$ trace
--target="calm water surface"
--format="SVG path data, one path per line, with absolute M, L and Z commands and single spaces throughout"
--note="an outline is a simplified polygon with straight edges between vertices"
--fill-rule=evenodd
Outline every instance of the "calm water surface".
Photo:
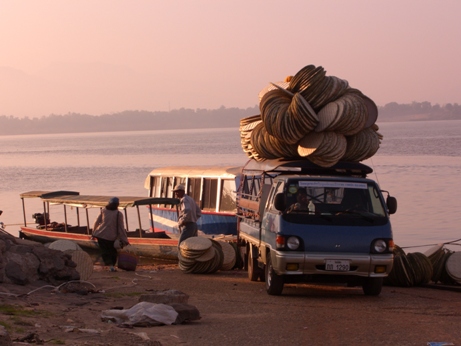
M 147 175 L 153 168 L 171 165 L 242 165 L 248 160 L 241 148 L 238 128 L 226 129 L 178 130 L 160 131 L 10 136 L 0 136 L 0 209 L 5 211 L 0 218 L 7 226 L 7 231 L 16 235 L 23 218 L 19 193 L 32 190 L 75 190 L 85 194 L 122 195 L 148 195 L 143 185 Z M 396 244 L 403 247 L 413 247 L 407 251 L 425 251 L 415 246 L 441 243 L 461 239 L 461 214 L 458 209 L 461 193 L 461 184 L 459 180 L 461 169 L 461 121 L 422 121 L 420 122 L 378 123 L 384 138 L 377 154 L 365 162 L 375 170 L 371 178 L 377 180 L 383 190 L 387 190 L 398 199 L 398 212 L 391 216 Z M 453 251 L 460 251 L 456 245 L 451 245 Z M 28 221 L 32 221 L 31 215 L 27 215 Z M 39 212 L 40 208 L 29 213 Z

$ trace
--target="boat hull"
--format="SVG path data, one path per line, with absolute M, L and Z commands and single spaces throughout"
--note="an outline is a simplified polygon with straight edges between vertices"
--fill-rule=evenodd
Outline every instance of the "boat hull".
M 198 230 L 202 233 L 209 236 L 216 235 L 237 235 L 237 218 L 235 214 L 229 213 L 222 213 L 202 211 L 202 216 L 198 219 L 197 224 Z M 157 208 L 153 207 L 152 211 L 150 227 L 153 231 L 153 224 L 155 224 L 155 231 L 163 231 L 169 234 L 174 234 L 178 235 L 177 220 L 177 214 L 175 210 L 163 208 Z
M 137 256 L 161 260 L 178 260 L 178 239 L 138 237 L 128 237 L 130 244 L 129 251 Z M 99 247 L 97 241 L 87 234 L 80 234 L 68 232 L 60 232 L 49 230 L 26 227 L 21 227 L 19 234 L 21 238 L 39 242 L 44 244 L 53 242 L 57 240 L 69 240 L 74 242 L 80 246 L 83 250 L 91 252 L 99 251 Z

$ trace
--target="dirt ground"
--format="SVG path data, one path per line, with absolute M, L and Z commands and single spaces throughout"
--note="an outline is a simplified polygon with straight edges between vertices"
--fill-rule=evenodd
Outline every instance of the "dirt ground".
M 96 265 L 88 281 L 94 289 L 88 294 L 60 292 L 53 287 L 42 283 L 26 286 L 0 284 L 0 324 L 6 327 L 12 340 L 47 345 L 288 345 L 426 345 L 430 342 L 444 342 L 455 345 L 461 345 L 461 292 L 424 288 L 384 287 L 380 297 L 363 296 L 361 288 L 349 288 L 341 286 L 319 286 L 300 284 L 286 285 L 282 296 L 270 296 L 265 292 L 263 282 L 249 282 L 246 272 L 241 270 L 226 271 L 208 275 L 185 274 L 174 264 L 169 265 L 141 266 L 134 272 L 118 271 L 113 273 Z M 178 325 L 125 328 L 101 320 L 101 312 L 115 307 L 127 309 L 138 303 L 139 296 L 156 290 L 177 289 L 189 295 L 189 304 L 196 306 L 201 316 L 200 320 Z

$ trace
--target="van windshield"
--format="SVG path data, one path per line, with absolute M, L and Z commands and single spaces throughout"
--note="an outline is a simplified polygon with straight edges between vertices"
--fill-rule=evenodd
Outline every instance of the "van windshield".
M 310 181 L 298 180 L 296 181 L 288 181 L 284 190 L 286 205 L 285 214 L 298 214 L 321 215 L 335 217 L 356 217 L 367 218 L 385 217 L 386 213 L 382 201 L 380 192 L 375 184 L 371 183 L 344 182 L 326 181 Z

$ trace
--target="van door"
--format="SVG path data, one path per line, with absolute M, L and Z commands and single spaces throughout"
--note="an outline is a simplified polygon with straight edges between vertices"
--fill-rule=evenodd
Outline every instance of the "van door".
M 274 204 L 275 196 L 280 193 L 283 193 L 284 187 L 284 183 L 279 181 L 275 181 L 272 186 L 271 191 L 269 195 L 268 201 L 264 210 L 264 214 L 262 220 L 260 238 L 263 244 L 265 244 L 274 250 L 276 246 L 276 234 L 279 229 L 279 219 L 281 215 L 281 212 L 275 208 Z

